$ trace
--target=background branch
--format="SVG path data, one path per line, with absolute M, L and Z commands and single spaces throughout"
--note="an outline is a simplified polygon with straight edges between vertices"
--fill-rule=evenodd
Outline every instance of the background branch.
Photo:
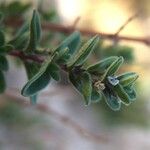
M 148 45 L 149 47 L 150 43 L 150 37 L 145 37 L 123 36 L 117 34 L 119 33 L 115 34 L 107 33 L 103 33 L 88 29 L 78 29 L 73 27 L 75 26 L 65 26 L 60 24 L 50 23 L 45 22 L 42 24 L 42 28 L 45 30 L 48 30 L 54 32 L 60 32 L 68 34 L 73 32 L 75 30 L 79 30 L 82 34 L 87 36 L 96 35 L 96 34 L 101 36 L 101 38 L 105 39 L 112 40 L 116 41 L 116 39 L 119 41 L 127 41 L 136 42 Z M 10 26 L 15 27 L 20 26 L 23 22 L 20 20 L 15 20 L 7 19 L 9 20 L 5 21 L 5 24 Z M 135 17 L 131 17 L 130 19 L 129 17 L 129 20 L 133 20 L 131 19 Z M 123 27 L 121 27 L 120 30 L 122 30 L 121 28 Z M 131 21 L 126 21 L 129 22 Z M 118 32 L 120 32 L 119 30 Z
M 31 106 L 31 104 L 24 98 L 18 95 L 17 96 L 16 89 L 12 94 L 12 90 L 10 91 L 8 90 L 5 94 L 5 96 L 11 100 L 12 101 L 24 107 L 32 107 L 38 110 L 39 111 L 40 111 L 47 114 L 48 115 L 52 116 L 57 119 L 66 126 L 66 125 L 73 129 L 74 130 L 80 135 L 84 138 L 86 138 L 86 139 L 91 141 L 91 140 L 97 143 L 101 143 L 108 142 L 108 138 L 107 138 L 103 135 L 96 134 L 86 129 L 81 126 L 76 122 L 69 118 L 69 117 L 62 114 L 61 114 L 55 110 L 53 109 L 49 106 L 42 104 L 36 104 L 35 106 Z

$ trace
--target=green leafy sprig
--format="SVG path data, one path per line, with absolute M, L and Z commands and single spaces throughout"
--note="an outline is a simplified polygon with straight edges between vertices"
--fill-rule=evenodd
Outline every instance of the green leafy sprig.
M 119 69 L 123 63 L 124 59 L 120 56 L 111 56 L 96 63 L 91 65 L 85 65 L 89 57 L 93 51 L 100 40 L 99 36 L 95 36 L 87 41 L 81 47 L 81 34 L 77 31 L 73 32 L 73 33 L 55 48 L 54 48 L 50 54 L 44 55 L 44 51 L 39 54 L 39 50 L 41 35 L 41 28 L 40 19 L 37 11 L 34 9 L 30 25 L 26 23 L 18 32 L 9 42 L 5 44 L 4 36 L 2 32 L 0 32 L 0 90 L 1 94 L 4 91 L 5 87 L 3 72 L 8 69 L 7 61 L 4 55 L 9 53 L 9 54 L 20 57 L 24 63 L 28 78 L 28 81 L 22 89 L 21 94 L 26 97 L 30 97 L 32 104 L 36 104 L 38 93 L 46 87 L 50 83 L 51 79 L 58 81 L 60 80 L 60 70 L 63 70 L 67 72 L 70 82 L 78 92 L 82 95 L 86 105 L 98 102 L 104 98 L 109 107 L 113 110 L 118 110 L 121 108 L 121 104 L 130 105 L 136 98 L 136 93 L 134 88 L 134 84 L 138 76 L 136 73 L 132 72 L 125 73 L 120 75 L 116 75 L 116 73 Z M 17 51 L 17 55 L 12 51 L 8 51 L 10 47 L 14 47 Z

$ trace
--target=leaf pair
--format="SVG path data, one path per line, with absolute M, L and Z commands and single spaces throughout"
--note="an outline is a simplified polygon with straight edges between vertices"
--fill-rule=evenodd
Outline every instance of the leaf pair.
M 104 82 L 104 81 L 107 77 L 112 75 L 113 76 L 118 70 L 122 64 L 124 60 L 123 57 L 111 56 L 111 57 L 104 59 L 94 64 L 87 67 L 86 69 L 92 74 L 99 76 L 99 78 L 101 78 L 100 80 Z
M 66 64 L 72 54 L 75 53 L 75 52 L 80 45 L 80 33 L 77 31 L 74 32 L 69 36 L 61 43 L 60 43 L 58 47 L 53 50 L 53 54 L 56 53 L 57 53 L 57 58 L 56 62 L 59 64 L 60 63 Z
M 69 75 L 69 77 L 70 81 L 73 85 L 83 97 L 85 101 L 85 105 L 88 105 L 92 102 L 97 102 L 101 100 L 101 94 L 98 92 L 96 90 L 92 85 L 92 81 L 91 76 L 88 72 L 84 72 L 78 75 L 75 75 L 72 71 Z
M 133 87 L 133 84 L 138 77 L 139 76 L 135 73 L 133 72 L 129 72 L 118 76 L 119 77 L 115 77 L 109 76 L 107 77 L 109 85 L 108 87 L 112 90 L 112 93 L 116 95 L 116 99 L 118 97 L 123 104 L 128 105 L 136 99 L 136 93 Z M 112 107 L 110 108 L 114 109 L 112 104 Z M 119 104 L 118 107 L 119 109 Z
M 51 76 L 54 80 L 58 81 L 60 78 L 59 71 L 59 67 L 58 67 L 55 62 L 58 63 L 62 62 L 66 62 L 68 58 L 70 53 L 74 51 L 78 47 L 80 40 L 80 34 L 79 32 L 75 32 L 72 34 L 66 39 L 54 50 L 53 55 L 54 56 L 48 56 L 48 58 L 42 65 L 39 71 L 30 78 L 28 79 L 30 79 L 27 83 L 22 90 L 22 95 L 26 96 L 30 96 L 31 98 L 36 95 L 36 94 L 48 85 L 51 79 Z M 36 13 L 34 13 L 33 16 L 31 24 L 31 26 L 36 17 L 35 18 Z M 30 70 L 34 68 L 29 68 L 33 66 L 26 66 L 26 70 Z M 35 30 L 31 31 L 32 35 L 36 37 Z M 35 97 L 34 97 L 34 101 L 35 101 Z M 67 48 L 69 47 L 70 49 Z M 54 59 L 55 61 L 54 63 Z
M 22 95 L 27 96 L 32 96 L 36 94 L 43 89 L 48 85 L 51 79 L 51 77 L 52 77 L 57 80 L 59 79 L 58 69 L 60 69 L 55 65 L 57 64 L 53 63 L 53 59 L 55 58 L 55 55 L 51 56 L 53 57 L 49 57 L 49 59 L 45 61 L 42 65 L 40 69 L 27 83 L 22 90 Z
M 118 57 L 116 56 L 113 56 L 106 58 L 94 64 L 89 66 L 86 68 L 88 71 L 89 72 L 92 74 L 95 74 L 100 75 L 104 74 L 107 69 L 114 61 L 118 59 Z
M 126 91 L 127 94 L 129 99 L 127 100 L 130 102 L 134 101 L 136 98 L 136 92 L 133 86 L 138 77 L 138 76 L 139 75 L 134 72 L 129 72 L 125 73 L 121 75 L 120 75 L 116 78 L 118 79 L 120 84 L 122 87 L 125 93 Z
M 96 45 L 97 45 L 99 41 L 99 37 L 97 36 L 96 36 L 92 38 L 83 45 L 80 49 L 78 49 L 80 50 L 73 54 L 71 58 L 70 56 L 70 60 L 69 60 L 67 65 L 70 69 L 71 68 L 74 66 L 79 66 L 83 64 L 94 49 Z
M 89 72 L 92 74 L 99 76 L 100 79 L 102 83 L 106 86 L 104 90 L 102 90 L 102 92 L 105 98 L 106 102 L 111 109 L 115 110 L 119 110 L 121 106 L 121 102 L 127 105 L 135 99 L 136 95 L 135 90 L 134 91 L 131 87 L 134 81 L 137 79 L 138 75 L 134 73 L 126 73 L 115 77 L 115 74 L 118 70 L 122 64 L 124 60 L 123 57 L 118 57 L 112 56 L 108 58 L 107 58 L 96 63 L 95 64 L 88 67 L 87 68 L 88 72 Z

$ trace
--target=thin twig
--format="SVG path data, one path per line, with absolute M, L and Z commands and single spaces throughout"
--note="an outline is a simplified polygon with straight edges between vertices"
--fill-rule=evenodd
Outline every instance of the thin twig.
M 79 22 L 81 18 L 82 17 L 78 16 L 73 23 L 72 27 L 75 28 L 76 28 L 76 27 Z
M 119 35 L 120 32 L 132 21 L 136 18 L 138 17 L 139 13 L 139 12 L 135 14 L 129 18 L 127 20 L 118 30 L 114 35 L 116 36 Z
M 80 135 L 88 140 L 93 141 L 97 143 L 101 143 L 108 142 L 108 138 L 107 138 L 103 135 L 96 134 L 86 129 L 81 126 L 76 122 L 71 119 L 70 118 L 70 117 L 60 114 L 60 113 L 53 109 L 51 107 L 44 104 L 36 104 L 35 106 L 31 106 L 42 112 L 46 113 L 48 115 L 52 115 L 57 119 L 64 124 L 68 126 L 74 130 Z M 30 103 L 20 96 L 15 93 L 16 94 L 11 94 L 10 92 L 6 92 L 5 95 L 5 96 L 9 98 L 9 96 L 11 101 L 12 99 L 12 101 L 17 103 L 24 107 L 31 107 Z

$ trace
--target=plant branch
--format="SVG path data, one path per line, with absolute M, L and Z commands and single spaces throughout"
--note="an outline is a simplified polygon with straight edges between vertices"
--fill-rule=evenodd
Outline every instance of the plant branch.
M 66 26 L 58 24 L 44 22 L 42 25 L 42 28 L 46 30 L 48 30 L 54 32 L 60 32 L 68 34 L 73 32 L 74 30 L 78 30 L 84 35 L 88 36 L 95 35 L 97 34 L 101 36 L 101 38 L 105 39 L 114 40 L 116 41 L 116 39 L 119 41 L 125 41 L 138 42 L 143 44 L 150 45 L 150 37 L 141 37 L 127 36 L 123 36 L 116 34 L 107 33 L 103 33 L 88 29 L 77 29 L 73 27 L 75 26 Z M 13 21 L 8 19 L 5 23 L 7 25 L 14 27 L 19 26 L 23 23 L 22 21 L 14 20 Z
M 49 106 L 42 104 L 36 104 L 34 107 L 36 109 L 39 111 L 40 111 L 47 114 L 47 115 L 51 115 L 53 116 L 65 125 L 66 125 L 73 129 L 74 130 L 80 135 L 88 140 L 93 141 L 97 143 L 104 143 L 108 142 L 108 138 L 107 138 L 103 135 L 99 135 L 92 132 L 84 128 L 74 121 L 67 116 L 61 114 L 55 110 L 53 109 Z M 24 107 L 32 107 L 30 103 L 20 96 L 13 92 L 12 95 L 10 92 L 6 92 L 5 94 L 8 98 L 10 97 L 12 101 L 18 104 L 19 104 Z
M 23 52 L 17 51 L 13 51 L 9 53 L 9 55 L 20 58 L 20 59 L 25 60 L 33 61 L 38 63 L 42 63 L 44 60 L 41 56 L 33 55 L 28 55 Z

